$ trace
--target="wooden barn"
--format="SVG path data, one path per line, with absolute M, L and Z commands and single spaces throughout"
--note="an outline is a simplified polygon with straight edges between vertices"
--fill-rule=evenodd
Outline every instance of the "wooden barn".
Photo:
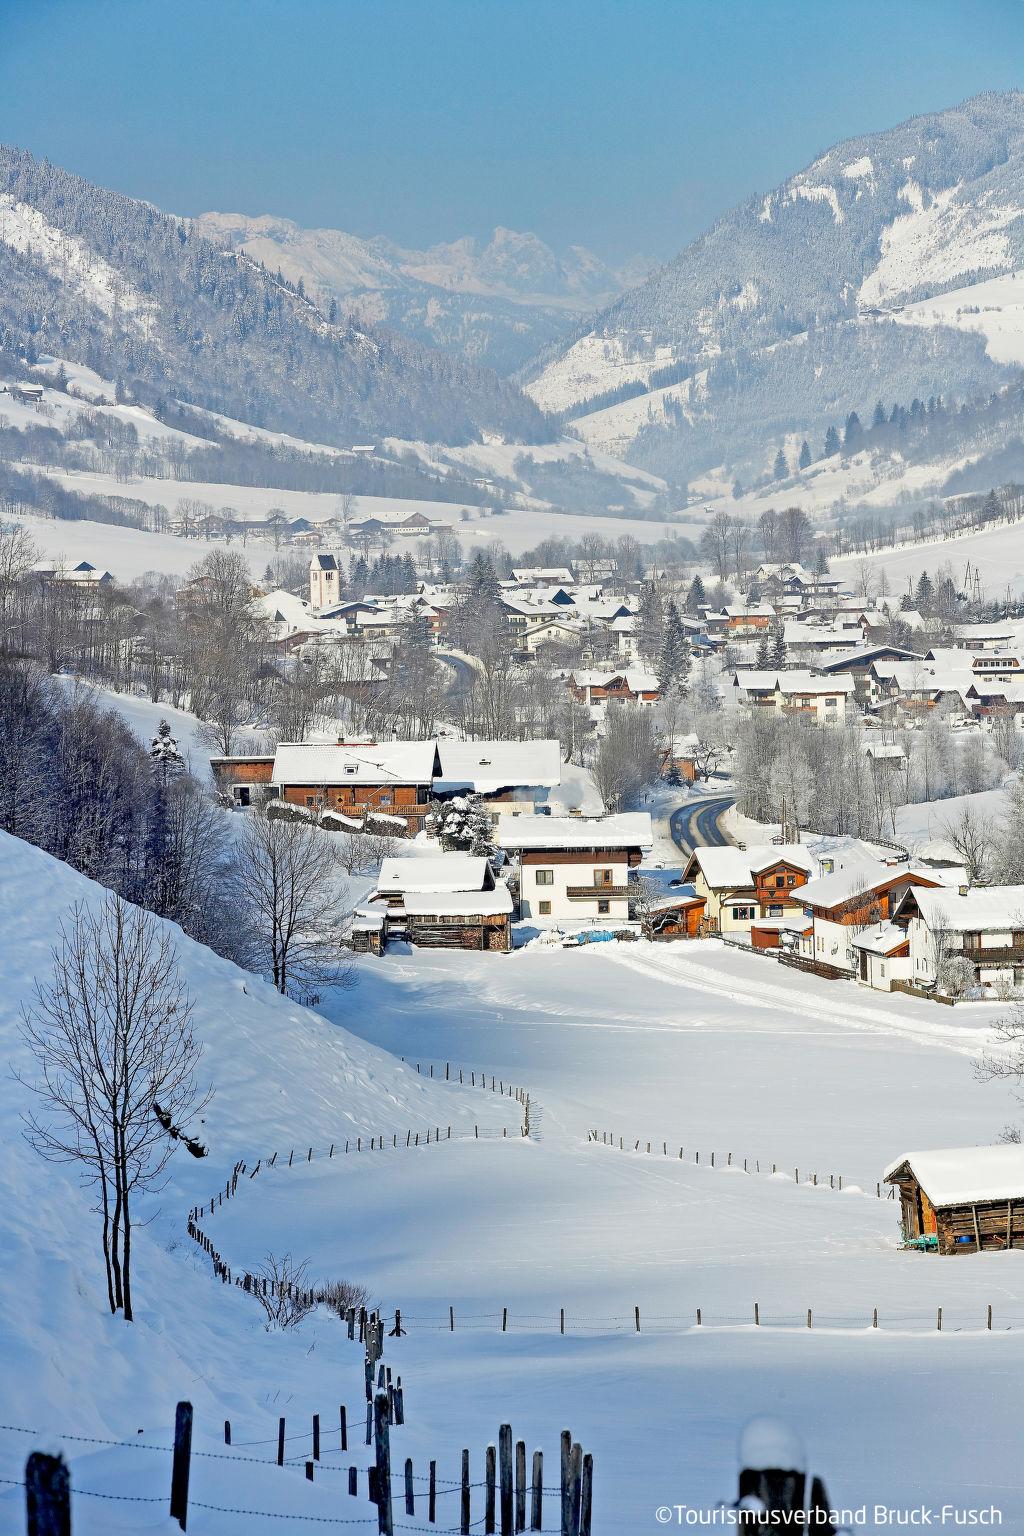
M 951 1254 L 1024 1248 L 1024 1145 L 1006 1145 L 938 1150 L 907 1154 L 890 1165 L 883 1179 L 899 1189 L 904 1246 Z
M 423 947 L 505 952 L 511 951 L 512 896 L 506 884 L 496 881 L 488 858 L 454 853 L 410 859 L 387 857 L 382 862 L 377 887 L 370 899 L 369 910 L 379 909 L 382 914 L 382 949 L 390 939 L 401 939 Z

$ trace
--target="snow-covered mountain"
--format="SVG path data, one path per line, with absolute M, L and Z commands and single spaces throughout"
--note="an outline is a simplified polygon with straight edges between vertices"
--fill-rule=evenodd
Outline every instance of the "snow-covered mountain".
M 284 280 L 243 251 L 226 250 L 152 205 L 92 185 L 21 151 L 0 146 L 0 353 L 29 364 L 47 352 L 123 382 L 136 399 L 149 404 L 170 396 L 265 427 L 343 446 L 388 434 L 458 443 L 479 440 L 483 431 L 522 441 L 546 440 L 552 435 L 543 415 L 518 389 L 489 370 L 320 307 L 311 293 Z
M 363 239 L 337 229 L 306 229 L 285 218 L 210 212 L 190 221 L 192 228 L 219 245 L 242 250 L 294 284 L 302 281 L 307 292 L 327 306 L 333 298 L 344 313 L 360 321 L 383 323 L 420 342 L 473 359 L 506 374 L 522 366 L 541 349 L 565 337 L 582 316 L 606 304 L 648 268 L 642 260 L 614 270 L 580 245 L 557 253 L 536 235 L 496 227 L 486 244 L 468 236 L 422 250 L 406 249 L 383 238 Z
M 771 192 L 733 209 L 671 262 L 598 314 L 570 345 L 553 350 L 533 368 L 528 390 L 547 410 L 569 410 L 586 439 L 655 470 L 686 476 L 723 461 L 748 474 L 768 466 L 787 433 L 815 434 L 853 409 L 870 411 L 877 397 L 909 406 L 914 397 L 966 398 L 999 386 L 1023 357 L 1021 303 L 998 284 L 1024 265 L 1024 93 L 979 95 L 953 109 L 917 117 L 885 132 L 850 139 L 834 147 Z

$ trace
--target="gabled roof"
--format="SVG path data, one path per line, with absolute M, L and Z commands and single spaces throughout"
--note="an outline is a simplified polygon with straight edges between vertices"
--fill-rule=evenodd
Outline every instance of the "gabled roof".
M 595 818 L 528 816 L 503 816 L 499 818 L 496 846 L 511 850 L 578 848 L 629 848 L 650 849 L 653 845 L 653 828 L 650 814 L 646 812 L 629 812 Z
M 328 744 L 320 743 L 281 743 L 276 750 L 272 782 L 281 785 L 391 784 L 429 785 L 437 772 L 437 747 L 434 741 L 398 741 L 379 743 Z
M 954 932 L 1011 931 L 1016 928 L 1024 928 L 1024 885 L 1010 886 L 974 887 L 963 894 L 948 887 L 915 890 L 914 895 L 922 917 L 929 927 L 941 924 Z
M 438 789 L 468 788 L 484 794 L 515 787 L 557 787 L 561 780 L 561 746 L 557 740 L 506 741 L 460 741 L 443 738 L 438 744 L 440 767 Z
M 756 875 L 778 864 L 784 864 L 811 874 L 815 868 L 815 861 L 802 844 L 772 844 L 754 846 L 743 849 L 731 846 L 695 847 L 690 862 L 695 861 L 710 889 L 721 890 L 749 889 L 754 885 Z M 800 897 L 806 887 L 799 887 Z
M 909 944 L 906 930 L 891 922 L 886 921 L 874 924 L 854 935 L 851 942 L 853 948 L 882 956 L 889 956 L 897 949 Z
M 438 893 L 456 893 L 479 892 L 494 885 L 488 858 L 456 853 L 449 853 L 426 858 L 404 858 L 386 857 L 382 861 L 377 883 L 377 894 Z
M 1016 1200 L 1024 1196 L 1024 1145 L 1004 1145 L 935 1150 L 905 1154 L 889 1165 L 883 1176 L 885 1181 L 895 1182 L 897 1175 L 913 1174 L 935 1208 L 992 1201 Z
M 883 887 L 904 882 L 938 885 L 936 873 L 905 866 L 890 866 L 877 862 L 853 865 L 809 882 L 799 892 L 804 905 L 829 909 L 840 906 L 859 897 L 866 897 Z

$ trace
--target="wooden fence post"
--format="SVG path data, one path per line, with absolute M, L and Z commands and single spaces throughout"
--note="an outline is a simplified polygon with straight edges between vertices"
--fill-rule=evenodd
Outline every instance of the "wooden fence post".
M 358 1469 L 351 1465 L 348 1470 L 348 1491 L 349 1495 L 354 1497 L 358 1495 Z
M 312 1455 L 314 1461 L 320 1461 L 320 1417 L 318 1413 L 313 1415 L 312 1422 Z
M 308 1459 L 305 1463 L 305 1479 L 311 1482 L 314 1480 L 314 1462 Z
M 563 1306 L 560 1310 L 560 1332 L 563 1336 L 565 1332 L 565 1310 Z
M 339 1410 L 340 1418 L 340 1448 L 342 1452 L 347 1452 L 347 1414 L 345 1406 L 341 1405 Z
M 526 1449 L 524 1441 L 517 1441 L 515 1449 L 515 1533 L 525 1532 L 526 1526 Z
M 413 1476 L 413 1463 L 411 1458 L 406 1458 L 404 1475 L 405 1493 L 405 1512 L 409 1515 L 415 1515 L 415 1498 Z
M 563 1430 L 560 1439 L 560 1526 L 561 1536 L 576 1536 L 572 1529 L 572 1498 L 571 1475 L 572 1443 L 571 1431 Z
M 580 1443 L 574 1442 L 572 1448 L 571 1474 L 572 1478 L 572 1530 L 575 1536 L 579 1532 L 580 1524 L 582 1493 L 582 1449 Z
M 388 1411 L 388 1399 L 386 1393 L 378 1392 L 374 1401 L 374 1435 L 376 1456 L 378 1529 L 380 1536 L 393 1536 L 393 1528 Z
M 27 1536 L 71 1536 L 70 1475 L 62 1457 L 33 1452 L 28 1457 L 25 1471 Z
M 511 1425 L 503 1424 L 499 1428 L 500 1519 L 501 1536 L 514 1536 L 513 1523 L 513 1449 Z
M 543 1452 L 539 1449 L 534 1452 L 532 1460 L 531 1519 L 530 1530 L 539 1533 L 542 1529 L 543 1501 Z
M 593 1493 L 593 1457 L 589 1453 L 583 1457 L 580 1526 L 580 1536 L 591 1536 Z
M 640 1321 L 640 1310 L 638 1305 L 634 1307 L 635 1323 L 635 1331 L 639 1334 L 641 1330 Z
M 428 1523 L 435 1523 L 436 1519 L 436 1460 L 431 1460 L 429 1464 L 428 1513 Z
M 461 1536 L 469 1536 L 470 1528 L 470 1477 L 469 1450 L 464 1448 L 462 1452 L 461 1471 L 460 1520 Z
M 285 1417 L 279 1418 L 277 1464 L 282 1467 L 284 1463 L 285 1437 Z
M 987 1308 L 987 1328 L 990 1332 L 992 1329 L 992 1306 L 990 1303 Z
M 494 1536 L 496 1528 L 495 1519 L 496 1489 L 496 1456 L 495 1445 L 487 1445 L 485 1456 L 485 1519 L 484 1526 L 485 1536 Z
M 450 1331 L 455 1332 L 455 1325 L 454 1310 L 453 1306 L 449 1306 L 449 1313 Z
M 187 1514 L 193 1410 L 190 1402 L 178 1402 L 176 1410 L 170 1504 L 170 1516 L 177 1519 L 181 1529 L 185 1530 L 187 1526 Z
M 395 1415 L 395 1423 L 400 1426 L 404 1425 L 404 1391 L 401 1378 L 399 1375 L 396 1384 L 394 1397 Z
M 231 1445 L 231 1426 L 229 1420 L 224 1420 L 224 1443 L 229 1446 Z

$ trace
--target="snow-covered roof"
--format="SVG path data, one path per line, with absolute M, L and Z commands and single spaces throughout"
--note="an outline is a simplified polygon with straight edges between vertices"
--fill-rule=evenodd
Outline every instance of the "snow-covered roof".
M 653 844 L 653 828 L 650 814 L 646 812 L 626 812 L 597 818 L 529 816 L 499 816 L 496 845 L 506 849 L 586 848 L 611 847 L 650 849 Z
M 1011 931 L 1015 928 L 1024 928 L 1024 885 L 973 887 L 964 894 L 945 886 L 935 889 L 915 889 L 915 897 L 923 919 L 931 927 L 938 923 L 955 932 Z M 932 877 L 937 878 L 937 870 Z
M 831 908 L 859 896 L 868 894 L 879 885 L 909 873 L 907 867 L 895 868 L 885 865 L 878 861 L 866 862 L 862 864 L 855 864 L 808 882 L 799 892 L 803 904 Z
M 806 848 L 799 844 L 774 844 L 749 847 L 745 850 L 730 846 L 697 847 L 693 854 L 709 889 L 739 889 L 752 887 L 756 874 L 773 865 L 782 862 L 812 874 L 815 867 L 814 861 Z
M 507 787 L 556 787 L 561 779 L 561 748 L 558 740 L 500 741 L 462 741 L 445 738 L 439 741 L 440 773 L 437 789 L 467 787 L 479 793 L 491 793 Z
M 374 911 L 358 907 L 353 914 L 350 925 L 352 932 L 366 932 L 381 931 L 385 921 L 385 912 L 381 910 Z
M 684 906 L 703 905 L 706 899 L 698 894 L 693 884 L 684 884 L 668 890 L 650 900 L 647 905 L 648 913 L 655 913 L 673 909 Z
M 891 922 L 880 922 L 870 926 L 856 934 L 851 941 L 853 948 L 882 956 L 890 955 L 898 948 L 907 944 L 908 938 L 906 930 Z
M 436 743 L 432 741 L 396 741 L 380 743 L 328 744 L 320 743 L 280 743 L 276 751 L 273 772 L 273 782 L 280 785 L 375 784 L 381 783 L 427 785 L 433 780 L 436 766 Z
M 494 889 L 450 892 L 407 892 L 404 898 L 404 909 L 408 916 L 451 915 L 484 916 L 511 914 L 513 905 L 510 890 L 502 883 L 498 883 Z
M 905 1165 L 909 1167 L 935 1208 L 980 1202 L 1014 1199 L 1024 1196 L 1024 1145 L 1003 1145 L 934 1150 L 904 1154 L 889 1165 L 882 1177 L 888 1181 Z
M 745 691 L 772 692 L 777 690 L 784 695 L 851 695 L 855 689 L 854 680 L 847 676 L 823 676 L 801 669 L 766 670 L 748 669 L 737 669 L 734 675 L 735 686 Z
M 577 687 L 605 687 L 619 679 L 623 680 L 632 692 L 657 691 L 659 687 L 658 677 L 651 672 L 641 669 L 617 669 L 603 668 L 573 670 L 572 680 Z
M 451 853 L 425 858 L 403 858 L 387 857 L 382 861 L 377 883 L 377 894 L 404 893 L 457 893 L 478 892 L 491 882 L 487 857 L 457 853 Z

